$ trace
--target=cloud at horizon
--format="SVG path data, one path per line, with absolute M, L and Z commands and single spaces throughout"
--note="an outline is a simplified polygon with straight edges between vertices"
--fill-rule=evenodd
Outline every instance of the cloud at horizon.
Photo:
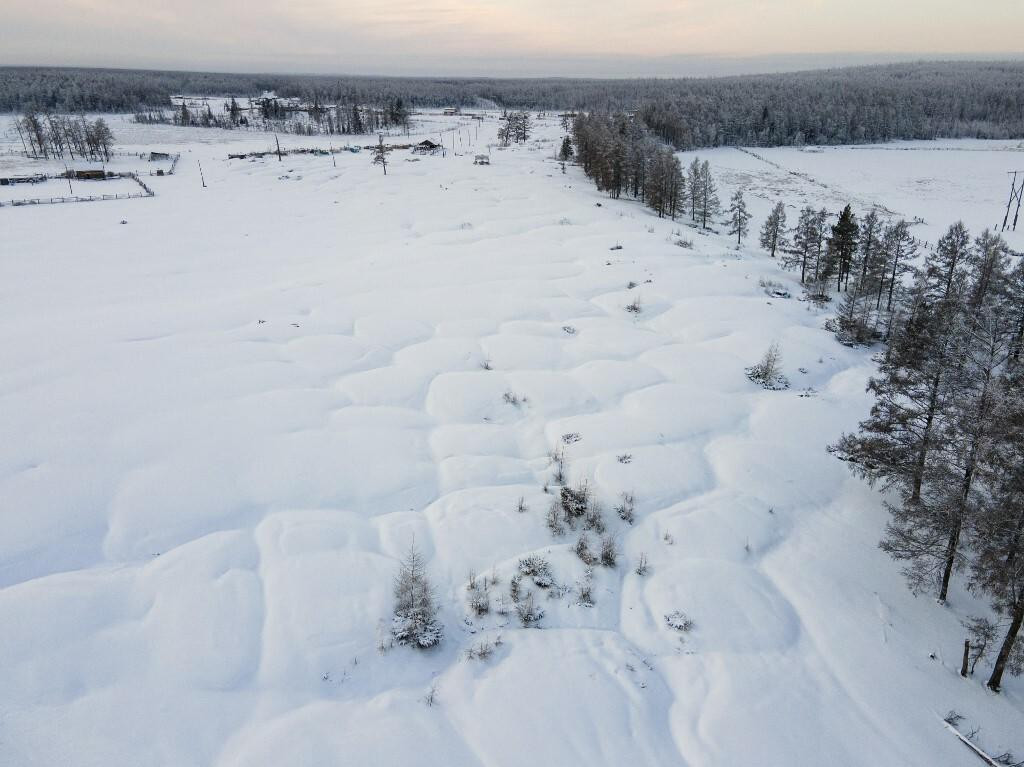
M 401 0 L 295 0 L 286 4 L 257 0 L 243 4 L 233 0 L 134 0 L 7 0 L 0 35 L 0 64 L 105 66 L 242 71 L 409 74 L 638 75 L 709 74 L 836 65 L 917 58 L 1021 55 L 1024 6 L 1019 0 L 987 0 L 984 15 L 956 0 L 862 0 L 858 3 L 819 0 L 565 0 L 554 4 L 537 0 Z

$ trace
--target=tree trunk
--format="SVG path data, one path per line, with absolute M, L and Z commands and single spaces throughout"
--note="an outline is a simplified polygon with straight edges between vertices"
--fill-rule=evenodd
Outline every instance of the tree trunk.
M 927 455 L 930 448 L 930 435 L 936 411 L 939 387 L 941 380 L 941 373 L 936 373 L 932 383 L 926 421 L 922 436 L 921 444 L 912 480 L 911 502 L 918 502 L 920 498 Z
M 947 596 L 949 583 L 956 559 L 956 555 L 963 524 L 968 499 L 973 480 L 975 460 L 978 440 L 975 436 L 962 483 L 961 499 L 948 542 L 942 581 L 939 596 L 939 601 L 945 603 Z
M 1024 597 L 1019 596 L 1013 614 L 1012 620 L 997 657 L 992 673 L 986 685 L 994 692 L 999 692 L 1003 674 L 1024 618 Z
M 968 638 L 964 643 L 964 648 L 962 660 L 962 664 L 960 674 L 963 677 L 967 677 L 969 671 L 970 641 Z
M 888 296 L 887 311 L 891 312 L 892 308 L 894 287 L 896 283 L 899 258 L 899 251 L 898 248 L 894 258 L 892 275 L 890 282 Z
M 951 531 L 947 546 L 944 569 L 938 599 L 939 603 L 945 603 L 947 597 L 949 584 L 955 561 L 962 525 L 962 514 L 958 514 L 957 519 Z

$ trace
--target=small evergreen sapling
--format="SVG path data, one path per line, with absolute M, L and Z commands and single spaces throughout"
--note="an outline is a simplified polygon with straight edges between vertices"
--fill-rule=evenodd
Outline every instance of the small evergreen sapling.
M 781 353 L 777 343 L 773 342 L 765 353 L 760 362 L 753 366 L 746 369 L 747 376 L 752 382 L 756 383 L 769 390 L 781 390 L 789 388 L 789 381 L 781 371 Z
M 440 643 L 443 637 L 443 625 L 437 620 L 437 608 L 434 601 L 433 591 L 425 572 L 425 563 L 414 542 L 402 562 L 394 584 L 395 609 L 392 625 L 392 634 L 397 644 L 410 645 L 423 649 L 435 646 Z
M 373 149 L 372 162 L 376 165 L 381 165 L 383 168 L 384 175 L 387 175 L 387 148 L 383 141 L 383 136 L 379 135 L 378 145 Z

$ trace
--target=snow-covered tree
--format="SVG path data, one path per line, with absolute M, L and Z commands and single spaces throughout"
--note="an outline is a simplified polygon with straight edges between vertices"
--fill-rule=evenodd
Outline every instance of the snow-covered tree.
M 438 620 L 433 591 L 425 572 L 425 563 L 414 541 L 401 563 L 399 572 L 394 581 L 394 596 L 395 602 L 392 635 L 399 644 L 411 645 L 420 648 L 428 648 L 437 645 L 443 639 L 443 626 Z
M 373 150 L 372 160 L 373 164 L 382 166 L 383 168 L 384 175 L 387 175 L 387 152 L 388 150 L 383 141 L 383 135 L 379 135 L 378 139 L 378 143 Z
M 729 234 L 737 237 L 737 248 L 741 245 L 744 237 L 748 234 L 751 215 L 747 209 L 744 197 L 741 189 L 737 189 L 732 196 L 728 210 L 728 216 L 727 221 Z
M 777 342 L 772 342 L 759 362 L 746 370 L 747 376 L 750 380 L 769 390 L 780 390 L 789 388 L 789 382 L 781 369 L 781 353 Z
M 711 172 L 710 163 L 706 160 L 700 165 L 699 178 L 699 200 L 698 214 L 701 219 L 701 226 L 706 229 L 709 219 L 713 220 L 720 210 L 720 201 L 717 195 L 717 187 Z
M 691 212 L 691 220 L 696 221 L 699 204 L 701 197 L 701 165 L 699 159 L 695 157 L 687 169 L 687 187 Z
M 574 156 L 574 152 L 571 140 L 569 136 L 564 136 L 559 152 L 558 157 L 559 161 L 566 162 L 572 160 Z
M 788 244 L 786 233 L 786 214 L 784 204 L 780 201 L 775 204 L 765 221 L 760 233 L 760 246 L 770 252 L 770 256 L 774 258 L 778 250 L 785 250 Z

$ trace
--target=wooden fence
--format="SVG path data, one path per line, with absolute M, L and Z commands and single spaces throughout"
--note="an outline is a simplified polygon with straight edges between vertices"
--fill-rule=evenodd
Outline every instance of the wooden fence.
M 0 202 L 0 207 L 16 207 L 32 205 L 57 204 L 81 202 L 134 199 L 152 197 L 156 196 L 153 190 L 135 174 L 129 172 L 117 174 L 117 178 L 126 178 L 132 180 L 141 187 L 142 192 L 129 193 L 81 196 L 80 195 L 57 197 L 26 198 L 5 202 Z

